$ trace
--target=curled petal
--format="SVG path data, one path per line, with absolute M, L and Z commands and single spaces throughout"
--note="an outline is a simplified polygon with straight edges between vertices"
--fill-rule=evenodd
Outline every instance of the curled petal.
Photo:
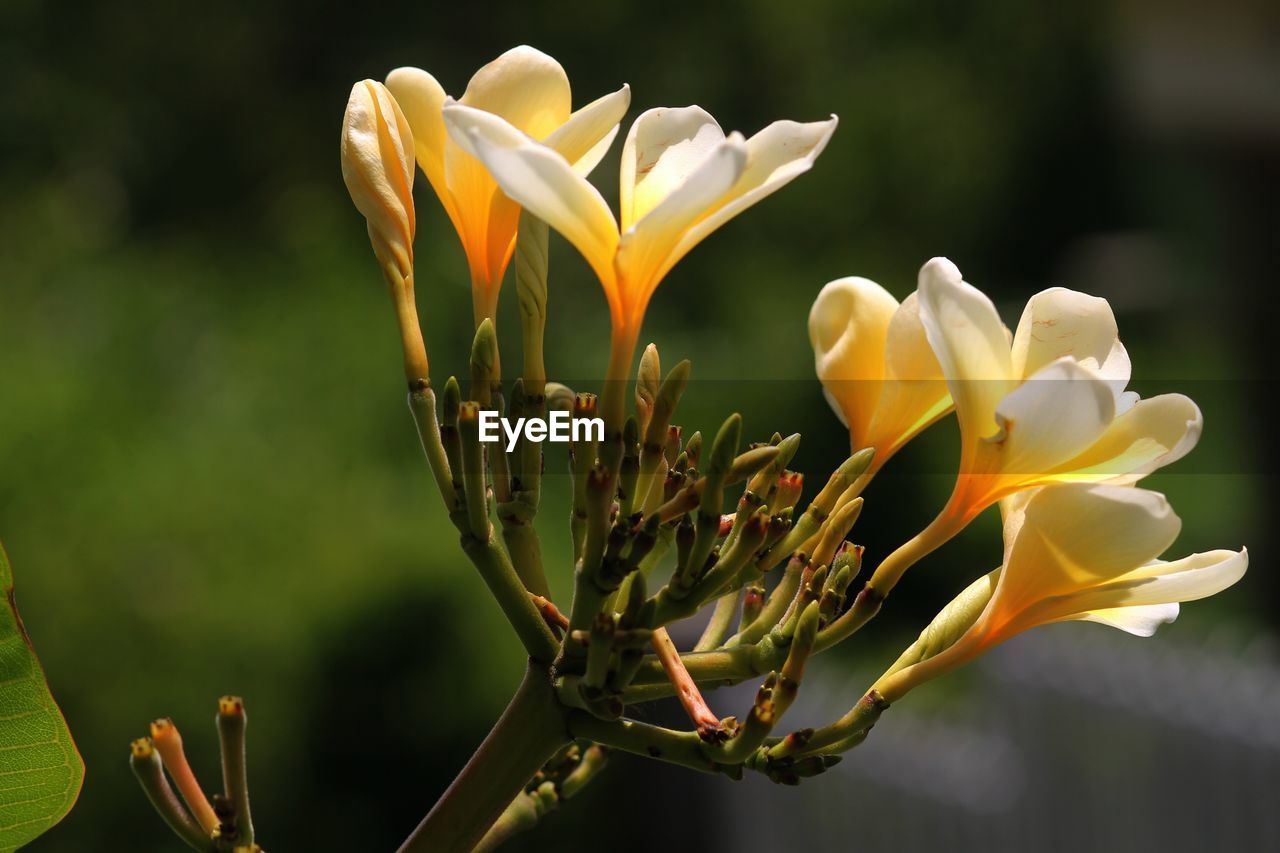
M 860 448 L 866 446 L 866 440 L 881 392 L 881 381 L 884 377 L 889 325 L 899 307 L 897 300 L 882 287 L 869 279 L 857 277 L 846 277 L 830 282 L 822 288 L 810 311 L 808 323 L 809 338 L 814 351 L 816 373 L 837 416 L 850 428 L 852 444 Z
M 784 120 L 772 123 L 746 141 L 748 160 L 747 166 L 731 189 L 720 199 L 718 204 L 685 235 L 677 252 L 681 256 L 731 219 L 809 170 L 827 145 L 837 126 L 839 120 L 833 115 L 829 120 L 806 123 Z
M 543 140 L 546 145 L 561 154 L 574 168 L 576 172 L 584 177 L 590 173 L 607 151 L 618 131 L 619 122 L 629 107 L 631 95 L 629 86 L 624 85 L 621 89 L 597 99 L 574 112 L 565 123 L 555 130 Z
M 1087 612 L 1071 618 L 1075 620 L 1093 622 L 1109 626 L 1136 636 L 1147 637 L 1153 636 L 1160 625 L 1171 623 L 1176 620 L 1180 612 L 1180 604 L 1171 602 L 1161 604 L 1101 609 Z
M 713 117 L 700 107 L 691 106 L 680 108 L 655 108 L 642 113 L 633 124 L 624 143 L 620 172 L 620 209 L 622 230 L 627 231 L 692 175 L 725 141 L 725 134 Z
M 1097 588 L 1155 559 L 1176 539 L 1182 524 L 1163 495 L 1147 490 L 1088 484 L 1069 484 L 1042 488 L 1025 506 L 1025 515 L 1008 552 L 1005 571 L 992 604 L 995 622 L 1020 624 L 1030 617 L 1035 624 L 1067 617 L 1055 608 L 1053 617 L 1035 610 L 1043 601 L 1075 596 L 1082 590 Z M 1110 606 L 1102 602 L 1075 607 L 1074 613 Z
M 995 416 L 998 405 L 1015 384 L 1007 333 L 992 302 L 981 292 L 964 281 L 955 265 L 945 258 L 935 258 L 924 265 L 919 276 L 920 319 L 949 386 L 963 435 L 970 440 L 996 435 L 1000 431 Z
M 1150 473 L 1183 457 L 1196 445 L 1202 432 L 1203 422 L 1200 410 L 1190 398 L 1180 394 L 1167 394 L 1140 401 L 1114 419 L 1096 442 L 1077 456 L 1047 472 L 1047 478 L 1103 482 L 1122 485 L 1134 483 Z
M 1037 294 L 1028 301 L 1014 336 L 1011 355 L 1015 376 L 1028 377 L 1060 358 L 1068 356 L 1093 370 L 1111 383 L 1117 394 L 1123 391 L 1130 378 L 1130 363 L 1126 352 L 1120 343 L 1115 318 L 1107 300 L 1057 286 Z
M 937 358 L 929 344 L 921 318 L 918 294 L 914 292 L 906 297 L 890 320 L 885 357 L 885 368 L 886 376 L 894 379 L 915 381 L 932 380 L 941 381 L 945 378 Z
M 1095 374 L 1067 356 L 1043 368 L 1008 394 L 1000 403 L 996 412 L 996 418 L 1001 427 L 1001 434 L 990 441 L 1000 445 L 1002 456 L 1000 469 L 1002 473 L 1031 478 L 1077 455 L 1096 442 L 1114 418 L 1115 402 L 1109 385 Z
M 639 317 L 658 283 L 682 256 L 676 248 L 684 232 L 734 184 L 746 164 L 746 152 L 739 135 L 733 134 L 711 150 L 705 159 L 678 184 L 670 187 L 663 198 L 621 236 L 616 266 L 620 279 L 627 285 L 627 299 L 632 314 Z
M 877 448 L 877 464 L 882 465 L 898 449 L 933 423 L 951 411 L 953 403 L 939 363 L 930 346 L 919 316 L 918 295 L 914 292 L 906 298 L 890 320 L 885 351 L 885 381 L 866 443 Z
M 1117 603 L 1129 606 L 1144 606 L 1161 602 L 1198 600 L 1215 594 L 1234 584 L 1245 574 L 1248 566 L 1248 552 L 1243 547 L 1240 551 L 1220 550 L 1194 554 L 1174 561 L 1154 561 L 1129 573 L 1102 589 L 1103 593 L 1116 596 Z

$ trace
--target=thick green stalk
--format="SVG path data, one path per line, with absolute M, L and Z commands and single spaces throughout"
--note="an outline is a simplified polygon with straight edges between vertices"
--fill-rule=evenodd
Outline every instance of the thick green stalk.
M 523 210 L 520 216 L 514 259 L 515 278 L 522 332 L 522 373 L 526 393 L 533 397 L 541 397 L 544 392 L 546 377 L 544 362 L 544 332 L 546 318 L 549 232 L 547 224 Z
M 502 525 L 503 539 L 515 567 L 522 581 L 530 592 L 545 597 L 550 597 L 550 591 L 543 567 L 539 540 L 531 521 L 521 521 L 504 514 L 500 509 L 499 514 Z
M 473 850 L 531 778 L 554 753 L 570 740 L 563 709 L 556 698 L 547 671 L 531 662 L 518 689 L 504 712 L 472 757 L 444 794 L 400 848 L 400 853 L 467 853 Z

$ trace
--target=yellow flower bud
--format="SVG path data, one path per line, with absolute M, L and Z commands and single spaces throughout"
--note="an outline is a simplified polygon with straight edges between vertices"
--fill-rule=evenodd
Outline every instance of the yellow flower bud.
M 412 275 L 415 214 L 412 193 L 414 173 L 414 144 L 409 125 L 396 102 L 384 85 L 372 80 L 364 80 L 354 84 L 344 116 L 341 140 L 341 162 L 344 181 L 356 207 L 366 218 L 374 251 L 387 273 L 407 280 Z

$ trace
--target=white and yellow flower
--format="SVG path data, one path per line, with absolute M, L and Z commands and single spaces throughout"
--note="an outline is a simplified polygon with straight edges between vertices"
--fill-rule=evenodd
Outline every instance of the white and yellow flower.
M 1202 416 L 1194 401 L 1177 393 L 1142 400 L 1126 390 L 1131 364 L 1118 335 L 1114 317 L 1106 300 L 1062 288 L 1050 288 L 1031 298 L 1011 339 L 989 298 L 964 281 L 952 262 L 936 257 L 921 269 L 918 288 L 920 320 L 950 389 L 961 433 L 961 459 L 956 485 L 944 509 L 926 529 L 884 561 L 871 581 L 879 591 L 887 591 L 911 564 L 953 536 L 986 507 L 1027 489 L 1059 482 L 1131 483 L 1187 454 L 1199 440 Z
M 475 320 L 494 319 L 499 289 L 514 248 L 520 207 L 503 193 L 484 167 L 448 136 L 441 112 L 450 99 L 433 76 L 421 69 L 406 67 L 391 71 L 385 83 L 408 118 L 416 145 L 416 160 L 439 198 L 464 247 L 471 274 Z M 616 135 L 619 122 L 629 106 L 630 92 L 626 86 L 575 111 L 571 111 L 571 89 L 566 73 L 557 61 L 532 47 L 521 46 L 508 51 L 475 73 L 458 103 L 495 116 L 557 152 L 579 174 L 587 174 L 600 160 Z
M 865 278 L 847 277 L 830 282 L 822 288 L 810 311 L 808 325 L 810 341 L 815 355 L 815 368 L 827 399 L 840 420 L 850 429 L 851 449 L 875 448 L 874 462 L 862 478 L 866 480 L 912 438 L 952 410 L 951 397 L 940 366 L 929 344 L 919 316 L 918 296 L 912 292 L 901 304 L 881 286 Z
M 1099 622 L 1139 636 L 1151 636 L 1159 625 L 1176 619 L 1180 603 L 1209 597 L 1231 586 L 1243 576 L 1248 566 L 1248 551 L 1215 550 L 1168 562 L 1157 559 L 1177 537 L 1182 523 L 1161 494 L 1147 490 L 1097 484 L 1076 483 L 1050 486 L 1036 491 L 1016 510 L 1007 514 L 1004 523 L 1005 555 L 1001 569 L 979 579 L 938 615 L 917 641 L 873 687 L 888 701 L 894 701 L 919 684 L 952 670 L 1015 635 L 1042 624 L 1073 620 Z
M 710 115 L 698 107 L 652 109 L 637 117 L 625 141 L 620 172 L 620 219 L 616 219 L 603 198 L 564 154 L 499 116 L 460 102 L 444 107 L 445 122 L 453 139 L 482 162 L 509 197 L 557 230 L 579 250 L 599 278 L 609 303 L 614 343 L 607 378 L 614 383 L 625 383 L 647 303 L 661 280 L 690 249 L 730 219 L 809 169 L 835 130 L 836 118 L 816 123 L 775 122 L 751 138 L 725 133 Z M 620 423 L 622 394 L 605 392 L 613 403 L 605 413 L 606 421 Z

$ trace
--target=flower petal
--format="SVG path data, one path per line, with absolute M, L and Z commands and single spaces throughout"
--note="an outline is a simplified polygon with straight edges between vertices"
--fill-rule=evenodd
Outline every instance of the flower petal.
M 469 83 L 459 103 L 503 117 L 513 126 L 536 139 L 543 139 L 567 121 L 571 112 L 571 93 L 568 79 L 561 65 L 549 55 L 523 44 L 506 52 L 477 71 Z
M 837 126 L 838 120 L 834 115 L 826 121 L 803 123 L 786 120 L 774 122 L 747 140 L 748 164 L 739 179 L 714 210 L 692 227 L 683 239 L 679 252 L 681 256 L 730 220 L 810 169 L 829 141 Z
M 1094 610 L 1072 617 L 1074 620 L 1094 622 L 1118 629 L 1137 636 L 1148 637 L 1153 636 L 1160 625 L 1174 622 L 1179 614 L 1180 608 L 1178 603 L 1165 603 L 1159 604 Z
M 1001 473 L 1031 478 L 1077 455 L 1094 444 L 1104 433 L 1114 418 L 1115 400 L 1108 384 L 1094 373 L 1066 356 L 1043 368 L 1008 394 L 997 406 L 996 417 L 1002 433 L 990 440 L 1000 447 L 1001 459 L 999 469 Z
M 991 436 L 1000 432 L 995 416 L 998 405 L 1015 384 L 1006 330 L 990 300 L 977 289 L 963 281 L 959 270 L 946 258 L 934 258 L 924 265 L 919 276 L 920 319 L 949 386 L 963 434 L 971 440 Z
M 918 295 L 914 292 L 905 299 L 891 318 L 887 335 L 885 357 L 885 380 L 867 441 L 877 448 L 877 465 L 881 465 L 901 446 L 951 410 L 953 406 L 949 390 L 936 356 L 930 346 L 920 317 Z
M 942 369 L 928 339 L 920 315 L 920 306 L 918 294 L 912 291 L 903 301 L 890 320 L 885 357 L 886 365 L 886 376 L 901 380 L 944 380 Z
M 1221 550 L 1195 554 L 1172 562 L 1154 561 L 1120 577 L 1054 600 L 1044 601 L 1037 609 L 1041 621 L 1083 618 L 1087 614 L 1121 608 L 1140 609 L 1196 600 L 1211 596 L 1231 586 L 1243 577 L 1248 567 L 1248 554 L 1246 548 L 1239 551 Z
M 897 300 L 882 287 L 869 279 L 857 277 L 845 277 L 828 283 L 821 290 L 810 311 L 808 323 L 809 339 L 815 355 L 815 370 L 829 401 L 842 421 L 850 427 L 852 444 L 860 448 L 865 446 L 869 427 L 876 414 L 886 368 L 885 360 L 889 326 L 899 307 Z
M 1248 568 L 1248 552 L 1243 547 L 1240 551 L 1220 550 L 1198 553 L 1171 562 L 1155 561 L 1128 574 L 1099 590 L 1119 604 L 1130 606 L 1140 606 L 1173 601 L 1185 602 L 1209 597 L 1229 587 L 1242 578 Z
M 1120 383 L 1116 393 L 1123 390 L 1130 377 L 1130 362 L 1118 339 L 1118 328 L 1108 300 L 1064 288 L 1056 287 L 1039 292 L 1028 301 L 1015 333 L 1011 353 L 1014 371 L 1017 376 L 1028 377 L 1059 358 L 1068 356 L 1093 369 L 1108 380 Z
M 461 237 L 462 230 L 455 205 L 445 179 L 444 162 L 447 135 L 442 116 L 442 109 L 447 96 L 443 89 L 433 76 L 419 68 L 403 67 L 394 70 L 387 76 L 385 84 L 401 108 L 410 127 L 415 145 L 416 159 Z
M 629 86 L 625 85 L 621 89 L 600 98 L 574 112 L 568 120 L 544 139 L 544 144 L 560 153 L 574 168 L 576 172 L 584 177 L 590 173 L 603 157 L 618 131 L 619 122 L 629 107 L 631 95 Z
M 1120 600 L 1087 601 L 1072 608 L 1079 594 L 1113 581 L 1154 559 L 1175 541 L 1182 524 L 1162 494 L 1141 489 L 1088 484 L 1066 484 L 1043 488 L 1025 505 L 1024 516 L 1007 555 L 1005 569 L 991 607 L 999 622 L 1040 624 L 1090 610 L 1120 605 Z
M 1203 428 L 1203 419 L 1199 409 L 1191 399 L 1179 394 L 1169 394 L 1138 401 L 1132 408 L 1116 417 L 1098 440 L 1084 452 L 1048 472 L 1049 476 L 1056 479 L 1069 479 L 1118 484 L 1132 484 L 1148 474 L 1185 456 L 1197 444 Z
M 509 197 L 564 235 L 583 255 L 609 290 L 613 280 L 612 263 L 618 240 L 617 226 L 604 200 L 592 185 L 576 173 L 561 155 L 530 138 L 497 116 L 458 104 L 449 104 L 444 111 L 445 123 L 453 140 L 483 164 Z
M 655 108 L 642 113 L 632 125 L 624 144 L 620 169 L 620 203 L 621 231 L 627 231 L 672 192 L 686 181 L 725 140 L 725 134 L 713 117 L 696 105 L 682 108 Z
M 691 224 L 704 215 L 706 210 L 732 186 L 746 164 L 746 153 L 740 136 L 733 133 L 711 152 L 701 164 L 621 236 L 615 268 L 626 288 L 626 298 L 630 313 L 635 317 L 641 315 L 656 286 L 685 253 L 679 249 L 680 238 Z

